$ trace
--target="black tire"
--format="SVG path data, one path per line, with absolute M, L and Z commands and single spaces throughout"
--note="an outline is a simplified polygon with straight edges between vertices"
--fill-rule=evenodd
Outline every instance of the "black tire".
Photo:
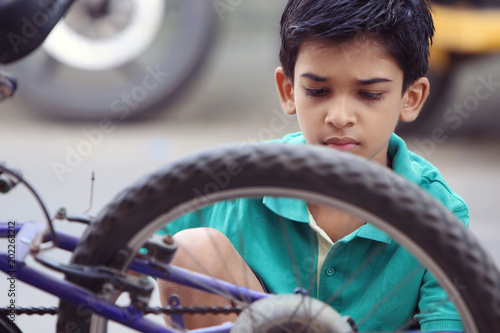
M 268 145 L 246 146 L 237 145 L 210 150 L 197 154 L 172 164 L 141 180 L 117 196 L 113 202 L 99 214 L 95 222 L 85 232 L 72 257 L 74 263 L 92 265 L 106 265 L 125 270 L 134 256 L 124 257 L 119 251 L 135 253 L 145 240 L 143 236 L 161 228 L 157 218 L 168 212 L 173 219 L 186 212 L 185 208 L 200 204 L 209 204 L 218 194 L 227 200 L 236 190 L 250 192 L 253 197 L 257 188 L 260 195 L 288 196 L 295 190 L 321 198 L 323 204 L 329 201 L 340 209 L 348 205 L 360 208 L 360 215 L 388 233 L 394 239 L 409 249 L 436 277 L 443 286 L 452 290 L 454 303 L 461 314 L 468 332 L 490 333 L 500 327 L 500 273 L 492 261 L 475 239 L 455 217 L 432 198 L 416 186 L 396 175 L 388 169 L 366 161 L 356 156 L 304 145 Z M 198 198 L 192 189 L 215 182 L 210 176 L 220 171 L 235 170 L 236 165 L 239 172 L 232 175 L 229 184 L 219 192 Z M 88 315 L 77 315 L 74 307 L 61 303 L 59 317 L 59 327 L 63 329 L 68 322 L 76 323 L 82 332 L 87 332 Z M 97 292 L 102 285 L 87 281 L 67 278 L 72 281 Z M 461 285 L 455 285 L 458 277 Z
M 164 105 L 178 96 L 199 71 L 213 44 L 217 25 L 217 16 L 212 2 L 203 0 L 165 0 L 165 14 L 159 31 L 144 51 L 116 68 L 112 64 L 102 69 L 90 70 L 58 60 L 42 47 L 28 57 L 10 66 L 10 70 L 14 73 L 21 83 L 18 92 L 21 100 L 27 101 L 34 111 L 46 117 L 70 120 L 100 120 L 104 119 L 129 120 L 146 115 L 150 112 L 164 109 Z M 118 54 L 123 53 L 127 46 L 113 47 L 113 51 Z M 86 0 L 81 0 L 75 4 L 81 6 Z M 72 8 L 67 15 L 71 15 L 77 8 Z

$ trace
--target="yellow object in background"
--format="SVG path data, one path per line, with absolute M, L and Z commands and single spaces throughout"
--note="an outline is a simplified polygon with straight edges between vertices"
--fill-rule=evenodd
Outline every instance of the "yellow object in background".
M 495 52 L 500 50 L 500 9 L 495 8 L 481 9 L 468 6 L 449 6 L 434 4 L 434 22 L 436 29 L 436 33 L 433 45 L 431 49 L 431 56 L 430 67 L 434 70 L 445 70 L 449 63 L 449 57 L 450 53 L 464 54 L 482 54 Z

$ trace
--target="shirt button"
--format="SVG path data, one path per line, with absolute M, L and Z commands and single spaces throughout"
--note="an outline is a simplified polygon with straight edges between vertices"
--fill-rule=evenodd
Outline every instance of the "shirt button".
M 331 277 L 334 275 L 335 271 L 334 267 L 330 267 L 326 269 L 325 272 L 326 276 Z

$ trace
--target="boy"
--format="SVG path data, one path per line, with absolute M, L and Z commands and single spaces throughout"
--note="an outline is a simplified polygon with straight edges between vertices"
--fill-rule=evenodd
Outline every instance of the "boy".
M 359 155 L 388 167 L 417 184 L 443 203 L 468 226 L 468 208 L 461 198 L 451 191 L 435 168 L 423 159 L 409 152 L 403 140 L 392 134 L 399 120 L 409 122 L 417 117 L 429 93 L 429 82 L 425 75 L 427 70 L 429 47 L 434 31 L 429 2 L 425 0 L 289 0 L 281 20 L 281 66 L 274 73 L 283 110 L 289 114 L 296 114 L 302 132 L 289 135 L 278 141 L 287 144 L 303 144 L 320 145 Z M 308 287 L 309 294 L 329 304 L 341 313 L 352 317 L 361 331 L 393 331 L 407 328 L 414 312 L 423 332 L 462 331 L 462 325 L 453 307 L 431 275 L 384 233 L 363 221 L 334 209 L 288 199 L 267 198 L 243 199 L 209 206 L 199 214 L 205 217 L 208 228 L 185 229 L 193 226 L 189 216 L 180 221 L 181 226 L 167 226 L 170 233 L 184 229 L 175 235 L 180 248 L 173 263 L 260 291 L 291 294 L 298 285 Z M 231 301 L 159 281 L 161 299 L 164 306 L 170 294 L 178 293 L 183 304 L 231 306 Z M 235 315 L 188 317 L 188 327 L 193 328 L 235 319 Z M 290 268 L 292 261 L 292 256 L 299 266 L 295 272 Z M 346 283 L 351 273 L 357 275 L 353 283 Z M 369 263 L 360 271 L 369 256 Z

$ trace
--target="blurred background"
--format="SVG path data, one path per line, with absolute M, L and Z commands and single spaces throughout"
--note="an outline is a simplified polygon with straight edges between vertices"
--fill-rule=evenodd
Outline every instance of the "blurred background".
M 77 12 L 67 19 L 66 28 L 43 48 L 21 61 L 3 68 L 19 78 L 18 95 L 0 105 L 0 160 L 23 174 L 39 192 L 52 213 L 63 206 L 72 214 L 88 213 L 95 214 L 120 191 L 142 176 L 164 164 L 198 150 L 227 143 L 266 141 L 298 130 L 295 118 L 282 114 L 274 83 L 274 71 L 278 64 L 279 37 L 278 22 L 286 0 L 213 0 L 203 12 L 190 13 L 181 5 L 166 5 L 162 10 L 172 16 L 167 25 L 161 17 L 153 19 L 151 14 L 159 8 L 145 6 L 135 18 L 132 10 L 138 2 L 130 0 L 130 7 L 119 8 L 114 26 L 101 25 L 107 39 L 117 29 L 124 29 L 131 18 L 153 21 L 149 28 L 153 37 L 136 47 L 135 39 L 123 38 L 118 45 L 121 57 L 106 59 L 99 57 L 87 63 L 85 50 L 97 46 L 90 43 L 71 46 L 79 60 L 71 62 L 56 43 L 68 43 L 68 28 L 77 30 L 84 26 Z M 445 41 L 450 37 L 442 36 L 444 43 L 430 74 L 436 88 L 420 120 L 397 130 L 411 148 L 432 162 L 441 170 L 451 187 L 465 199 L 471 210 L 471 230 L 500 265 L 500 252 L 497 237 L 500 232 L 496 210 L 500 196 L 500 62 L 500 41 L 487 40 L 487 47 L 471 50 L 450 47 Z M 26 220 L 42 220 L 42 215 L 36 203 L 24 189 L 18 187 L 7 196 L 0 196 L 1 219 Z M 19 305 L 51 306 L 57 304 L 56 300 L 19 284 Z M 18 324 L 29 333 L 40 327 L 40 318 L 18 317 Z M 56 228 L 79 235 L 84 227 L 58 222 Z M 182 78 L 182 64 L 194 70 Z M 91 208 L 91 175 L 94 171 L 95 179 Z M 182 26 L 180 36 L 168 31 Z M 93 63 L 99 63 L 99 68 L 88 68 Z M 164 99 L 168 91 L 174 98 Z M 42 318 L 49 326 L 52 319 Z M 198 53 L 201 59 L 188 55 Z M 98 38 L 90 33 L 86 38 Z M 174 59 L 175 66 L 167 65 Z M 461 20 L 462 27 L 469 22 Z

